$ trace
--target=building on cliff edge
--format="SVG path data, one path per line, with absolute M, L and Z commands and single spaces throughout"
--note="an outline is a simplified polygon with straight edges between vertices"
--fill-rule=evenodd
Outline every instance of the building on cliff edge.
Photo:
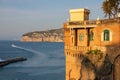
M 68 12 L 70 12 L 70 17 L 69 21 L 65 22 L 63 26 L 64 30 L 64 51 L 66 59 L 66 80 L 120 80 L 120 39 L 120 18 L 106 19 L 101 20 L 99 18 L 95 20 L 89 20 L 89 18 L 90 10 L 84 8 L 82 9 L 72 9 Z

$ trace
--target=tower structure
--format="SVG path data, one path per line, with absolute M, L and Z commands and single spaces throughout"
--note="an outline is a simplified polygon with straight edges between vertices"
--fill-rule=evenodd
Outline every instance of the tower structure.
M 99 72 L 95 72 L 98 68 L 98 71 L 100 67 L 103 66 L 103 62 L 104 64 L 106 54 L 109 53 L 109 57 L 111 57 L 113 54 L 110 46 L 112 46 L 114 51 L 116 48 L 116 47 L 119 48 L 120 44 L 117 43 L 120 43 L 120 23 L 120 19 L 103 20 L 97 19 L 99 20 L 89 20 L 89 18 L 90 10 L 83 8 L 81 9 L 72 9 L 68 12 L 70 12 L 70 18 L 68 22 L 64 23 L 64 27 L 63 25 L 64 31 L 64 48 L 66 60 L 66 80 L 95 80 Z M 96 50 L 94 49 L 100 50 L 103 52 L 101 60 L 97 62 L 94 64 L 95 61 L 96 59 L 96 56 L 93 56 L 92 58 L 88 59 L 85 59 L 84 55 L 86 56 L 87 51 L 92 50 Z M 114 54 L 114 58 L 113 56 L 110 61 L 111 63 L 112 64 L 114 60 L 115 56 L 119 55 L 120 51 L 118 51 Z M 87 62 L 86 60 L 90 61 L 93 57 L 95 59 L 95 60 L 94 60 L 88 63 L 85 62 Z M 91 63 L 91 65 L 87 65 L 90 63 Z M 117 36 L 113 36 L 113 34 L 115 35 Z M 120 73 L 118 74 L 115 75 L 119 75 Z M 99 74 L 102 75 L 102 74 L 103 73 Z M 112 25 L 111 23 L 112 21 Z M 112 72 L 111 74 L 113 74 Z
M 89 16 L 90 12 L 88 9 L 83 8 L 81 9 L 73 9 L 69 11 L 70 15 L 70 21 L 82 21 L 89 20 Z

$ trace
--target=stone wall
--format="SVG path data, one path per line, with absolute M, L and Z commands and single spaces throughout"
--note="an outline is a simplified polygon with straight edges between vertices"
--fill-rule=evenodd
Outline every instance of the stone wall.
M 95 53 L 89 54 L 86 53 L 82 54 L 76 54 L 72 55 L 71 53 L 65 55 L 66 57 L 66 80 L 120 80 L 120 76 L 119 78 L 120 73 L 119 71 L 120 63 L 120 46 L 105 47 L 105 46 L 103 47 L 99 46 L 95 46 L 90 49 L 92 50 L 97 50 L 95 49 L 102 51 L 98 54 L 93 54 Z M 118 56 L 119 56 L 118 58 L 117 56 Z M 116 59 L 116 61 L 114 60 Z M 116 58 L 117 57 L 117 60 Z

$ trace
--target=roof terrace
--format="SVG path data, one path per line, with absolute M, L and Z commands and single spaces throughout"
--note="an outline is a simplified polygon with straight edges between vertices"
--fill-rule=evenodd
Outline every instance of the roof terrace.
M 64 23 L 64 28 L 88 28 L 97 27 L 97 25 L 109 23 L 113 23 L 116 22 L 120 23 L 120 17 L 118 18 L 109 19 L 97 20 L 92 20 L 78 21 L 71 21 Z

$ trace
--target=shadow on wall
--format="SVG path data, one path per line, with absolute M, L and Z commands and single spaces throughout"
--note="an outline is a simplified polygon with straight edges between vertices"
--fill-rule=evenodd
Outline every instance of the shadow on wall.
M 109 80 L 120 80 L 120 68 L 119 70 L 120 66 L 120 47 L 119 43 L 114 44 L 109 46 L 107 46 L 107 52 L 109 60 L 112 64 L 112 78 Z
M 120 80 L 120 68 L 119 70 L 120 66 L 120 46 L 119 46 L 115 44 L 116 45 L 106 46 L 107 51 L 105 52 L 107 53 L 103 53 L 99 50 L 94 50 L 89 53 L 87 53 L 87 54 L 82 57 L 84 57 L 81 64 L 82 64 L 80 72 L 81 75 L 80 80 Z M 96 52 L 98 53 L 95 53 Z

